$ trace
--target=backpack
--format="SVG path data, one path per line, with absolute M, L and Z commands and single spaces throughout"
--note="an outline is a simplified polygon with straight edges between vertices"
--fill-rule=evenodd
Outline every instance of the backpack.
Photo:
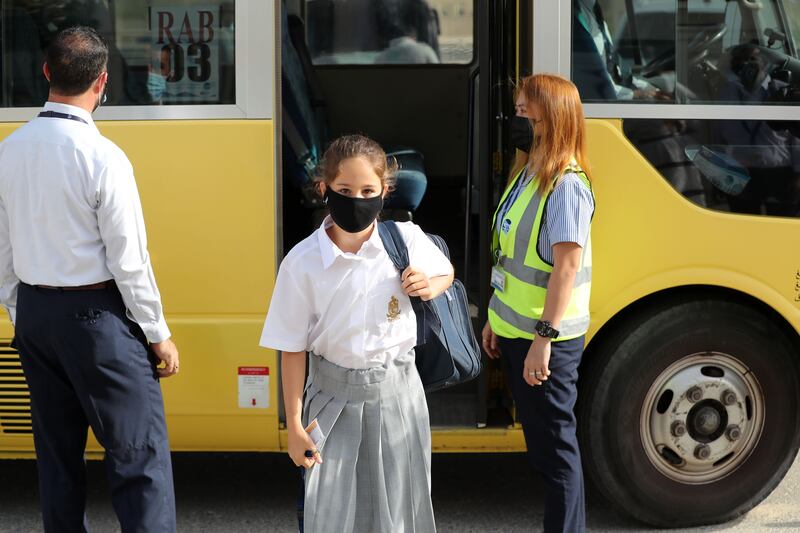
M 481 352 L 473 330 L 466 290 L 462 282 L 454 278 L 452 285 L 438 297 L 426 302 L 417 297 L 409 297 L 417 319 L 417 345 L 415 349 L 415 362 L 426 392 L 438 390 L 469 381 L 477 377 L 482 369 Z M 393 264 L 400 274 L 410 265 L 407 246 L 394 221 L 387 221 L 378 223 L 378 231 L 384 246 Z M 427 235 L 449 260 L 449 251 L 445 242 L 440 236 Z

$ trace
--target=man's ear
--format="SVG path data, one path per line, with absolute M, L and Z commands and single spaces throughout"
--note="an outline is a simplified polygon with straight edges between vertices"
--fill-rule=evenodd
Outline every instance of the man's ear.
M 98 95 L 102 93 L 107 83 L 108 77 L 108 72 L 104 71 L 97 79 L 93 85 L 93 92 Z
M 44 75 L 48 82 L 50 82 L 50 70 L 48 64 L 45 62 L 43 65 L 42 70 Z

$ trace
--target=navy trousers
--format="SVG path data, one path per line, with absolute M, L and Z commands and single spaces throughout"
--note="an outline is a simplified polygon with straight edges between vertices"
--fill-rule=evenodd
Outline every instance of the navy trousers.
M 106 452 L 106 469 L 113 505 L 123 533 L 174 532 L 176 527 L 172 471 L 161 390 L 156 369 L 156 361 L 139 326 L 127 318 L 125 306 L 117 289 L 113 286 L 104 290 L 63 291 L 19 285 L 15 338 L 30 394 L 44 528 L 47 532 L 86 532 L 85 502 L 87 491 L 84 454 L 89 426 Z
M 578 367 L 582 356 L 585 338 L 581 337 L 573 340 L 552 343 L 549 367 L 551 374 L 546 382 L 539 386 L 530 386 L 523 380 L 524 362 L 531 344 L 531 340 L 499 338 L 499 347 L 507 367 L 512 392 L 524 433 L 530 463 L 544 478 L 547 489 L 544 518 L 544 532 L 549 533 L 579 533 L 585 531 L 585 509 L 582 467 L 576 432 L 574 409 L 577 398 Z

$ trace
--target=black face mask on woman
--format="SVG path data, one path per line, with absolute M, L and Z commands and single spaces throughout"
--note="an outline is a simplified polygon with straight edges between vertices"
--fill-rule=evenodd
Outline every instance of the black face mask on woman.
M 530 152 L 533 142 L 533 131 L 528 118 L 514 115 L 512 118 L 510 124 L 510 142 L 513 147 L 525 152 Z
M 325 202 L 333 220 L 340 228 L 349 233 L 357 233 L 367 228 L 377 217 L 383 207 L 383 199 L 382 194 L 371 198 L 353 198 L 335 192 L 328 187 L 325 196 Z

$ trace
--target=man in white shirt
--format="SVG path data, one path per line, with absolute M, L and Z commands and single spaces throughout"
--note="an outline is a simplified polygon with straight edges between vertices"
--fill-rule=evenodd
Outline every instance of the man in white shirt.
M 105 449 L 112 500 L 123 531 L 166 532 L 175 531 L 175 509 L 170 456 L 159 377 L 169 377 L 179 371 L 178 351 L 170 338 L 148 253 L 142 212 L 132 168 L 123 152 L 99 133 L 90 115 L 103 100 L 107 81 L 108 47 L 91 28 L 75 27 L 59 32 L 47 52 L 44 73 L 50 83 L 50 96 L 41 114 L 0 143 L 0 299 L 15 326 L 15 340 L 29 388 L 45 531 L 86 531 L 85 508 L 86 490 L 84 452 L 89 426 Z

